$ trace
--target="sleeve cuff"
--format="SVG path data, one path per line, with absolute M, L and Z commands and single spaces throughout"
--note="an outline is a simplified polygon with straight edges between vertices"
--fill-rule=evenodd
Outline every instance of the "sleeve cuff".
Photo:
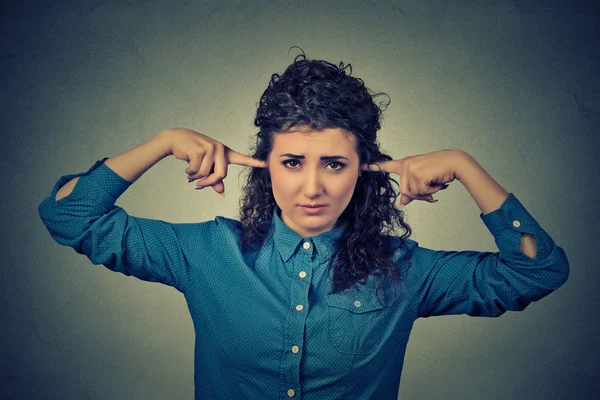
M 74 174 L 65 175 L 60 178 L 55 185 L 50 196 L 47 198 L 53 200 L 51 204 L 55 204 L 54 200 L 59 189 L 75 177 L 80 177 L 69 196 L 64 197 L 56 201 L 56 205 L 63 203 L 88 204 L 93 197 L 95 204 L 94 210 L 98 211 L 97 207 L 102 211 L 106 211 L 113 207 L 116 200 L 121 194 L 127 190 L 132 183 L 124 179 L 103 163 L 109 157 L 106 157 L 95 162 L 87 171 Z
M 107 166 L 104 162 L 108 157 L 102 159 L 97 161 L 86 173 L 92 179 L 102 188 L 113 197 L 116 199 L 130 187 L 132 183 L 126 180 L 119 175 Z
M 504 243 L 517 243 L 517 248 L 520 241 L 520 237 L 522 233 L 527 233 L 533 235 L 536 240 L 537 251 L 535 259 L 538 260 L 547 256 L 552 246 L 552 240 L 514 195 L 511 192 L 500 208 L 486 215 L 480 214 L 480 217 L 488 229 L 494 236 L 499 247 Z M 510 249 L 510 251 L 517 251 L 519 256 L 526 257 L 516 249 Z M 514 239 L 504 240 L 513 237 L 514 235 Z M 501 236 L 502 240 L 499 240 Z
M 499 209 L 485 215 L 480 214 L 480 217 L 486 226 L 490 231 L 494 235 L 502 230 L 511 229 L 524 233 L 534 234 L 541 229 L 537 222 L 514 195 L 511 192 L 508 197 L 504 202 Z

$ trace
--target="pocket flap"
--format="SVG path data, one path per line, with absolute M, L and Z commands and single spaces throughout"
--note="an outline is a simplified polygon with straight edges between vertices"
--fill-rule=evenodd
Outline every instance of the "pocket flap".
M 331 293 L 327 295 L 327 302 L 330 307 L 334 307 L 346 310 L 356 314 L 362 314 L 383 309 L 386 307 L 381 304 L 374 293 L 361 293 L 358 295 L 353 296 L 346 293 Z

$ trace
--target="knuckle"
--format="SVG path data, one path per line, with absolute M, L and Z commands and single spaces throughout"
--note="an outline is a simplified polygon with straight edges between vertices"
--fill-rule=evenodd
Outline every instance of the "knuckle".
M 417 164 L 413 163 L 410 163 L 407 168 L 409 172 L 413 173 L 413 174 L 418 172 L 419 170 L 419 166 Z

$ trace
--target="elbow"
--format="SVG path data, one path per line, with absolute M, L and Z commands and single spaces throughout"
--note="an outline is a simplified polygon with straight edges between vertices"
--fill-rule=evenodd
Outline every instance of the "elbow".
M 554 265 L 554 269 L 556 272 L 557 277 L 556 282 L 556 289 L 562 286 L 568 280 L 570 273 L 570 266 L 566 254 L 562 248 L 559 247 L 557 248 L 558 254 L 557 260 Z
M 48 203 L 48 199 L 50 198 L 46 198 L 39 204 L 38 209 L 38 214 L 40 218 L 46 227 L 48 226 L 48 223 L 47 223 L 49 219 L 52 214 L 52 208 Z
M 79 176 L 78 176 L 69 181 L 60 188 L 57 192 L 55 197 L 55 201 L 57 201 L 61 199 L 70 195 L 79 179 Z
M 62 208 L 57 205 L 52 194 L 39 204 L 38 209 L 38 214 L 43 224 L 46 228 L 52 238 L 59 244 L 72 247 L 80 238 L 89 226 L 90 222 L 89 218 L 84 216 L 78 216 L 70 210 Z
M 506 281 L 506 293 L 511 293 L 510 295 L 503 298 L 504 302 L 499 305 L 495 304 L 501 312 L 507 309 L 511 311 L 522 311 L 532 302 L 539 301 L 564 285 L 568 279 L 570 271 L 569 263 L 565 253 L 560 247 L 554 246 L 548 257 L 539 266 L 534 274 L 528 276 L 528 278 L 520 282 L 515 281 L 513 282 Z
M 527 233 L 522 232 L 521 237 L 519 249 L 520 252 L 528 256 L 529 258 L 534 259 L 537 254 L 537 242 L 535 236 Z
M 568 279 L 570 272 L 569 262 L 563 249 L 555 244 L 555 243 L 551 241 L 549 242 L 542 242 L 542 245 L 538 242 L 536 246 L 536 252 L 535 257 L 531 259 L 536 268 L 541 273 L 540 277 L 543 279 L 540 283 L 542 287 L 551 291 L 555 290 L 562 286 Z
M 546 272 L 544 278 L 542 286 L 549 292 L 555 291 L 567 282 L 570 274 L 570 266 L 564 250 L 560 247 L 556 246 L 551 254 L 550 258 L 545 265 Z

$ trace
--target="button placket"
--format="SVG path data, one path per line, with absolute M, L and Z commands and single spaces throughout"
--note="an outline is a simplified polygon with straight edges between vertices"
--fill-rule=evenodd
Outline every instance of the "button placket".
M 292 279 L 291 288 L 290 306 L 286 320 L 286 335 L 284 340 L 286 349 L 284 357 L 283 368 L 285 379 L 283 380 L 281 389 L 287 397 L 297 397 L 301 396 L 300 389 L 300 363 L 302 356 L 302 351 L 304 344 L 304 336 L 307 313 L 305 308 L 308 304 L 308 294 L 310 286 L 312 282 L 314 264 L 317 262 L 314 256 L 314 248 L 312 242 L 305 241 L 301 244 L 301 248 L 294 254 L 294 274 Z

